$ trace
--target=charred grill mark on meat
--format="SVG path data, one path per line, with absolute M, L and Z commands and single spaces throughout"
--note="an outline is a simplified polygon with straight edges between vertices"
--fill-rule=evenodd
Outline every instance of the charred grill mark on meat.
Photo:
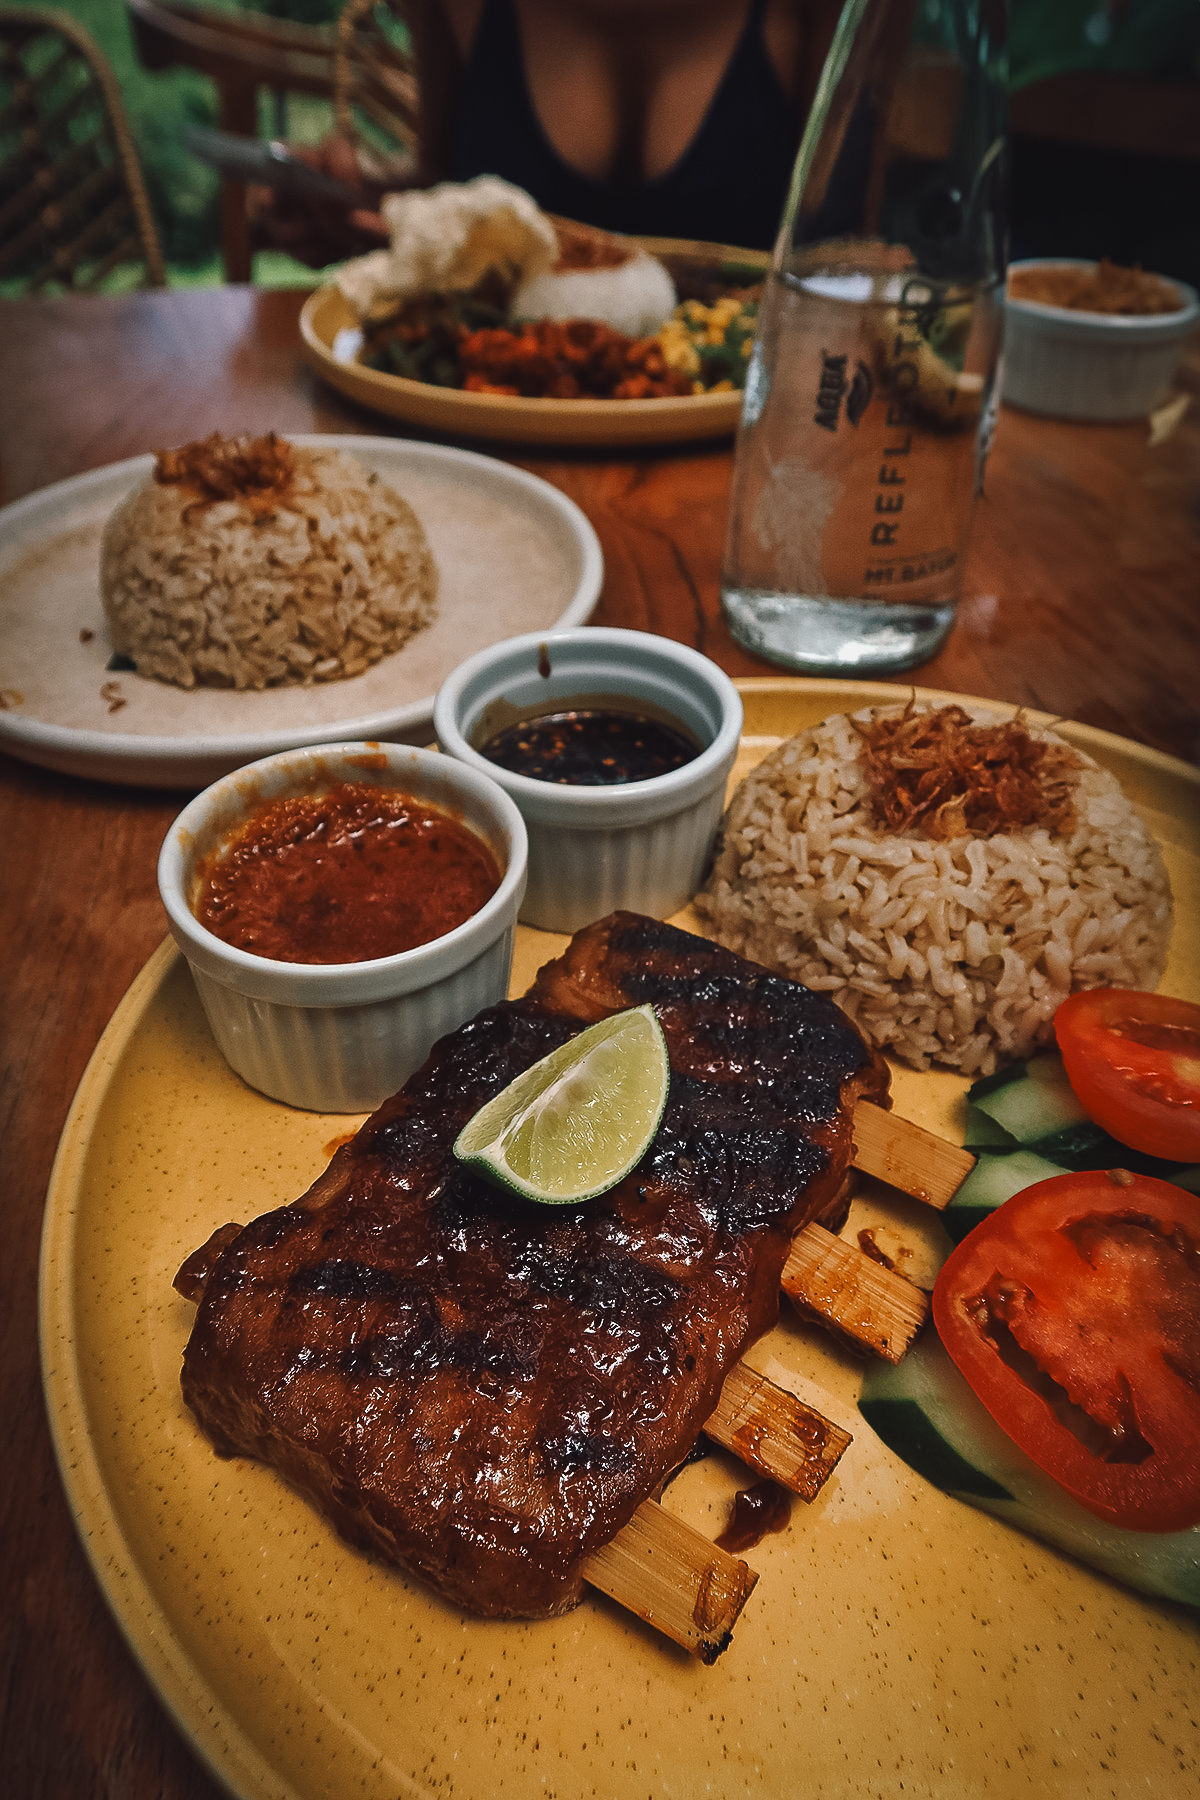
M 438 1044 L 425 1067 L 366 1123 L 304 1197 L 239 1229 L 227 1226 L 186 1262 L 176 1284 L 200 1305 L 182 1369 L 185 1397 L 220 1452 L 261 1456 L 319 1504 L 345 1535 L 422 1576 L 454 1603 L 479 1614 L 537 1616 L 565 1611 L 579 1599 L 585 1557 L 612 1538 L 692 1444 L 740 1352 L 775 1321 L 780 1273 L 792 1235 L 829 1200 L 850 1157 L 853 1100 L 885 1093 L 884 1069 L 830 1002 L 689 934 L 631 915 L 615 915 L 579 934 L 524 998 L 489 1010 Z M 669 1045 L 673 1080 L 661 1130 L 638 1170 L 608 1194 L 582 1208 L 542 1209 L 488 1187 L 455 1163 L 451 1146 L 463 1122 L 518 1073 L 596 1018 L 648 1000 L 657 1006 Z

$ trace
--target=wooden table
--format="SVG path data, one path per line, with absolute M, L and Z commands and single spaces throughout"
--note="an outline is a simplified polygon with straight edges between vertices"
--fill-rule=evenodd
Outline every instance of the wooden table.
M 155 886 L 155 857 L 180 797 L 59 777 L 0 756 L 4 984 L 3 1111 L 5 1250 L 0 1327 L 0 1550 L 4 1680 L 0 1706 L 0 1786 L 15 1799 L 195 1800 L 219 1791 L 183 1743 L 128 1653 L 93 1580 L 62 1495 L 42 1406 L 37 1347 L 36 1274 L 42 1208 L 54 1150 L 77 1082 L 113 1008 L 166 929 Z M 1146 425 L 1074 426 L 1003 411 L 976 526 L 959 625 L 942 653 L 916 675 L 921 684 L 1019 702 L 1131 737 L 1173 755 L 1200 763 L 1200 408 L 1194 404 L 1166 441 L 1152 446 Z M 394 427 L 332 394 L 300 362 L 296 321 L 301 295 L 233 289 L 0 305 L 0 502 L 90 468 L 219 429 L 386 433 Z M 721 622 L 717 590 L 731 447 L 720 445 L 624 456 L 511 454 L 576 499 L 600 533 L 608 572 L 596 622 L 654 630 L 698 646 L 735 676 L 773 672 L 734 643 Z M 1180 386 L 1200 392 L 1200 347 L 1194 347 Z

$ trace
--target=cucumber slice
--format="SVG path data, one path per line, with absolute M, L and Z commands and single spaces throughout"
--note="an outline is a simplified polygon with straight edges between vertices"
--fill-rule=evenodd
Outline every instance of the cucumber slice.
M 867 1393 L 866 1387 L 858 1405 L 862 1415 L 881 1440 L 916 1471 L 944 1492 L 983 1499 L 1004 1500 L 1013 1498 L 1009 1491 L 967 1460 L 940 1432 L 929 1416 L 928 1408 L 916 1399 Z M 910 1349 L 904 1360 L 907 1364 L 913 1353 Z
M 975 1083 L 967 1095 L 965 1148 L 981 1154 L 981 1163 L 1019 1152 L 1031 1154 L 1049 1166 L 999 1193 L 1002 1181 L 989 1170 L 966 1204 L 962 1202 L 963 1188 L 951 1206 L 958 1209 L 951 1235 L 959 1238 L 979 1220 L 981 1212 L 967 1224 L 963 1205 L 991 1210 L 1031 1181 L 1067 1170 L 1079 1171 L 1121 1167 L 1200 1192 L 1200 1167 L 1149 1156 L 1121 1144 L 1086 1116 L 1075 1097 L 1058 1053 L 1049 1053 Z M 994 1187 L 999 1197 L 987 1202 L 982 1195 Z M 963 1186 L 968 1188 L 979 1173 L 978 1168 Z
M 1014 1070 L 1012 1079 L 997 1087 L 991 1086 L 992 1077 L 976 1083 L 967 1093 L 968 1102 L 1005 1130 L 1019 1143 L 1028 1144 L 1068 1127 L 1087 1122 L 1087 1115 L 1072 1090 L 1060 1057 L 1054 1052 L 1034 1058 Z
M 965 1148 L 973 1152 L 984 1150 L 1011 1150 L 1018 1147 L 1016 1139 L 1011 1134 L 978 1107 L 968 1101 L 966 1109 Z
M 858 1407 L 864 1419 L 899 1457 L 939 1488 L 1069 1553 L 1138 1590 L 1200 1608 L 1200 1526 L 1176 1533 L 1140 1533 L 1105 1523 L 1082 1508 L 1028 1458 L 996 1424 L 945 1351 L 931 1326 L 896 1365 L 873 1363 L 866 1376 Z
M 1143 1153 L 1122 1144 L 1093 1122 L 1087 1120 L 1081 1124 L 1069 1126 L 1029 1143 L 1027 1148 L 1048 1160 L 1073 1171 L 1096 1170 L 1120 1167 L 1138 1173 L 1170 1181 L 1189 1166 Z
M 943 1225 L 949 1237 L 956 1243 L 999 1206 L 1027 1187 L 1065 1172 L 1062 1167 L 1026 1148 L 1017 1147 L 1003 1154 L 980 1154 L 974 1168 L 964 1180 L 942 1214 Z
M 968 1098 L 973 1101 L 992 1094 L 1013 1083 L 1024 1079 L 1026 1066 L 1023 1062 L 1005 1066 L 984 1077 L 977 1079 L 970 1088 Z
M 1141 1173 L 1150 1174 L 1192 1192 L 1200 1193 L 1200 1166 L 1179 1165 L 1141 1156 L 1107 1139 L 1111 1154 L 1098 1155 L 1096 1161 L 1068 1160 L 1070 1145 L 1062 1161 L 1054 1160 L 1044 1152 L 1056 1142 L 1052 1137 L 1028 1146 L 999 1147 L 979 1153 L 975 1167 L 964 1180 L 942 1214 L 943 1225 L 952 1242 L 958 1243 L 994 1210 L 1023 1189 L 1036 1183 L 1073 1170 L 1123 1167 Z

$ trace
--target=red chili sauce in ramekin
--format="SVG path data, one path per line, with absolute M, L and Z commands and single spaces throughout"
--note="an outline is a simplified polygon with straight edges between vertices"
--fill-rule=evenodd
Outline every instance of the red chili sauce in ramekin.
M 198 864 L 199 893 L 193 909 L 200 923 L 227 943 L 274 961 L 313 964 L 361 962 L 394 955 L 431 941 L 470 919 L 499 888 L 503 875 L 490 848 L 478 835 L 447 813 L 396 790 L 344 782 L 319 795 L 285 796 L 262 804 L 225 844 Z

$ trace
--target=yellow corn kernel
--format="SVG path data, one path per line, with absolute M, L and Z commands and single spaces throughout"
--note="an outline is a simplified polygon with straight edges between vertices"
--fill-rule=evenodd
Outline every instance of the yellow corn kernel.
M 658 340 L 665 363 L 668 367 L 679 370 L 686 374 L 694 374 L 699 366 L 699 359 L 692 343 L 686 334 L 668 334 L 664 328 L 658 335 Z

